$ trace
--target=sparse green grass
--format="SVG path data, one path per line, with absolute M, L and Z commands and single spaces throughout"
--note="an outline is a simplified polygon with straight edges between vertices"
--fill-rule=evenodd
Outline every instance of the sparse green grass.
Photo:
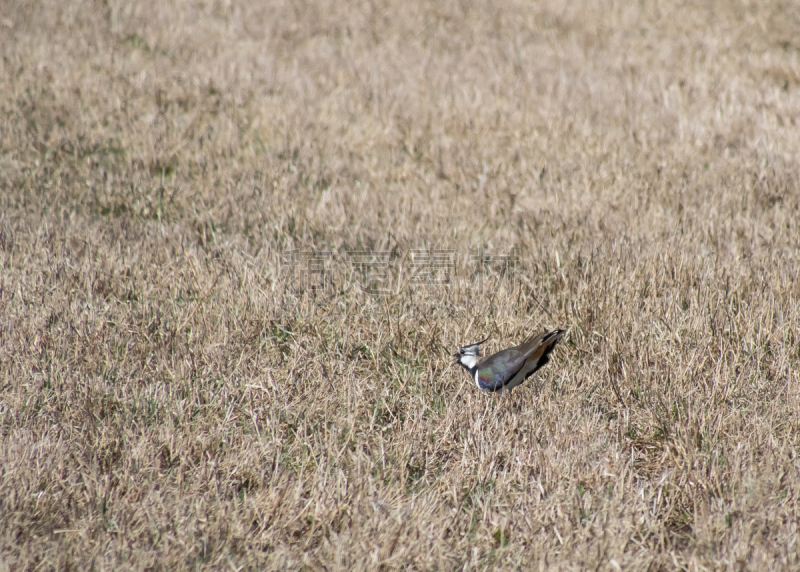
M 293 3 L 19 2 L 0 10 L 0 561 L 5 569 L 692 569 L 797 569 L 800 565 L 800 379 L 800 10 L 795 2 L 500 2 L 297 2 Z M 454 347 L 489 334 L 492 352 L 548 326 L 570 329 L 547 368 L 505 400 L 481 394 L 448 361 Z M 454 258 L 447 285 L 419 284 L 412 250 L 441 248 Z M 310 289 L 290 252 L 332 252 L 324 264 L 328 289 Z M 519 258 L 511 275 L 475 272 L 474 254 L 503 255 L 513 250 Z M 347 258 L 355 250 L 391 253 L 383 282 Z

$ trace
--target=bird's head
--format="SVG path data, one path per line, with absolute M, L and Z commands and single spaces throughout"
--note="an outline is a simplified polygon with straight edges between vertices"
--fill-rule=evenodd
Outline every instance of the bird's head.
M 478 362 L 480 355 L 480 346 L 490 338 L 487 338 L 479 342 L 464 346 L 459 348 L 457 352 L 453 354 L 453 362 L 458 363 L 467 369 L 473 368 Z

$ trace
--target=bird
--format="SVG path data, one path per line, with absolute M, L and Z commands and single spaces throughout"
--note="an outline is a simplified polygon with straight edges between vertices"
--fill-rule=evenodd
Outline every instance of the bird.
M 566 331 L 559 329 L 530 337 L 519 345 L 506 349 L 480 360 L 480 346 L 487 341 L 488 337 L 482 341 L 461 347 L 453 356 L 453 363 L 457 363 L 468 371 L 479 389 L 486 392 L 495 392 L 499 395 L 504 391 L 510 392 L 548 362 L 550 353 Z

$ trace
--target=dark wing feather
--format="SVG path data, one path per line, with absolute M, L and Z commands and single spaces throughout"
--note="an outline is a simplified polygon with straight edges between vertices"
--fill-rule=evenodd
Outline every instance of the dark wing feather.
M 551 332 L 532 336 L 518 346 L 506 349 L 486 358 L 478 364 L 477 383 L 482 390 L 494 392 L 498 391 L 508 384 L 525 365 L 529 361 L 538 360 L 537 367 L 526 375 L 526 379 L 549 361 L 549 355 L 564 332 L 563 330 L 556 330 Z
M 557 330 L 542 336 L 542 339 L 532 346 L 536 349 L 529 355 L 528 362 L 535 361 L 535 368 L 529 371 L 525 376 L 526 380 L 549 362 L 549 355 L 563 335 L 564 330 Z
M 519 371 L 524 366 L 527 357 L 526 352 L 520 351 L 517 346 L 502 351 L 488 357 L 478 364 L 477 383 L 481 390 L 494 392 L 504 388 Z

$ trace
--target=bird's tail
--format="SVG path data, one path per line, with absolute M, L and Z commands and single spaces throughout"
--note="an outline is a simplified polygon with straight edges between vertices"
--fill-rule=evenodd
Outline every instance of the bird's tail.
M 542 335 L 541 339 L 532 353 L 529 359 L 536 359 L 536 367 L 532 373 L 540 369 L 549 362 L 549 355 L 552 351 L 565 332 L 565 330 L 558 329 Z
M 536 335 L 533 335 L 524 341 L 522 345 L 528 344 L 534 341 L 537 337 L 540 338 L 538 341 L 537 347 L 548 346 L 547 353 L 549 353 L 555 345 L 562 337 L 566 330 L 558 329 L 550 332 Z

